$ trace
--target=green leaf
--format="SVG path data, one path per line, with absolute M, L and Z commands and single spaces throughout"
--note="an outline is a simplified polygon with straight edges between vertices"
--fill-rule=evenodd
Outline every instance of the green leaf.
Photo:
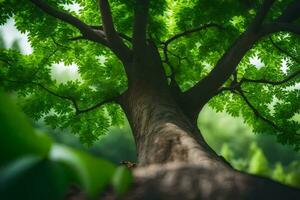
M 0 88 L 0 166 L 5 163 L 13 160 L 25 155 L 33 155 L 41 157 L 45 157 L 49 150 L 51 145 L 51 141 L 46 135 L 39 133 L 35 132 L 28 120 L 18 109 L 4 93 Z
M 52 148 L 50 154 L 50 160 L 63 164 L 72 175 L 77 184 L 79 184 L 91 197 L 95 197 L 100 194 L 109 183 L 115 170 L 115 166 L 111 163 L 107 161 L 100 159 L 94 157 L 88 154 L 71 148 L 66 146 L 55 144 Z
M 124 166 L 119 166 L 121 167 L 118 167 L 113 177 L 112 182 L 113 187 L 115 192 L 118 196 L 122 196 L 123 195 L 127 192 L 131 185 L 133 181 L 133 177 L 131 172 L 128 168 Z
M 8 164 L 4 167 L 2 167 L 0 175 L 0 189 L 1 199 L 4 200 L 20 199 L 27 200 L 58 200 L 62 199 L 66 192 L 69 185 L 69 179 L 66 174 L 63 167 L 57 163 L 46 160 L 42 160 L 37 157 L 24 157 Z

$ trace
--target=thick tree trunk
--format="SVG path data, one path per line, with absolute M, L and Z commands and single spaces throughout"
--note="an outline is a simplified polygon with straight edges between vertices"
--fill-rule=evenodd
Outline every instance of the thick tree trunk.
M 176 95 L 173 94 L 168 85 L 164 74 L 160 70 L 163 66 L 153 67 L 153 64 L 161 64 L 158 62 L 150 62 L 156 59 L 149 56 L 143 61 L 136 62 L 135 65 L 146 64 L 142 71 L 136 66 L 135 75 L 130 77 L 139 77 L 129 82 L 129 88 L 120 101 L 123 108 L 130 123 L 136 143 L 138 156 L 138 167 L 134 170 L 135 180 L 135 185 L 125 198 L 126 199 L 226 199 L 300 199 L 300 191 L 296 189 L 288 187 L 265 178 L 258 177 L 242 173 L 235 170 L 225 161 L 214 152 L 206 143 L 200 133 L 194 119 L 190 119 L 181 105 Z
M 265 199 L 300 199 L 300 191 L 264 178 L 250 175 L 236 171 L 216 154 L 205 142 L 196 125 L 187 118 L 172 96 L 169 90 L 163 88 L 153 88 L 149 82 L 140 81 L 127 92 L 123 106 L 131 126 L 137 146 L 139 165 L 134 171 L 135 179 L 135 184 L 132 190 L 128 194 L 124 199 L 176 199 Z
M 160 88 L 154 88 L 148 83 L 141 81 L 134 86 L 133 85 L 126 95 L 126 103 L 123 107 L 130 123 L 134 136 L 137 147 L 138 158 L 140 165 L 159 164 L 178 161 L 178 162 L 195 163 L 203 163 L 218 164 L 218 157 L 210 148 L 199 133 L 195 124 L 191 123 L 174 100 L 169 90 L 160 85 Z
M 136 58 L 133 63 L 127 63 L 126 70 L 129 81 L 129 89 L 120 97 L 119 101 L 126 115 L 131 126 L 137 148 L 138 158 L 138 166 L 133 170 L 134 174 L 134 182 L 133 186 L 123 198 L 130 200 L 171 200 L 218 199 L 222 200 L 233 199 L 300 199 L 300 190 L 280 184 L 269 179 L 251 175 L 236 171 L 223 159 L 214 152 L 205 141 L 197 127 L 196 120 L 189 116 L 179 95 L 175 93 L 168 85 L 158 53 L 155 49 L 149 47 L 148 51 L 143 59 Z M 110 193 L 100 199 L 115 199 L 113 195 Z M 84 199 L 79 195 L 73 195 L 78 199 Z

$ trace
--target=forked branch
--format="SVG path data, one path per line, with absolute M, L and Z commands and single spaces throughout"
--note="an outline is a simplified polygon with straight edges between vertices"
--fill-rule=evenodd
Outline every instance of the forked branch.
M 214 96 L 218 93 L 219 88 L 229 79 L 236 69 L 241 60 L 244 56 L 252 47 L 258 40 L 267 35 L 273 33 L 281 31 L 287 31 L 295 33 L 300 35 L 300 25 L 289 23 L 299 17 L 299 14 L 294 14 L 289 17 L 284 17 L 288 11 L 293 12 L 297 12 L 297 10 L 292 7 L 298 7 L 298 3 L 292 3 L 275 22 L 267 23 L 263 23 L 271 7 L 275 0 L 265 0 L 262 5 L 254 19 L 243 34 L 242 34 L 236 39 L 232 45 L 220 59 L 212 70 L 205 78 L 201 80 L 194 86 L 190 89 L 185 92 L 183 96 L 183 101 L 189 102 L 189 107 L 187 112 L 190 112 L 192 116 L 197 116 L 201 108 Z
M 233 85 L 229 87 L 223 87 L 219 89 L 218 94 L 223 93 L 221 92 L 227 91 L 231 92 L 231 93 L 239 95 L 244 101 L 250 109 L 251 109 L 255 116 L 274 129 L 280 132 L 282 132 L 284 131 L 280 128 L 272 121 L 262 115 L 249 100 L 244 93 L 244 92 L 241 88 L 241 83 L 237 83 L 239 84 L 233 86 Z
M 104 34 L 108 41 L 110 46 L 112 49 L 120 59 L 124 62 L 128 61 L 130 58 L 130 54 L 131 54 L 129 49 L 122 40 L 119 35 L 115 29 L 114 25 L 110 6 L 108 0 L 99 0 L 99 4 L 102 22 L 104 24 L 101 27 L 100 32 L 103 29 Z
M 53 96 L 54 96 L 63 100 L 69 101 L 72 104 L 75 111 L 76 116 L 77 115 L 91 111 L 96 109 L 104 105 L 105 104 L 115 102 L 119 96 L 119 94 L 117 97 L 109 98 L 93 105 L 87 108 L 79 108 L 78 102 L 76 101 L 75 97 L 71 96 L 67 96 L 54 91 L 50 89 L 42 84 L 38 82 L 32 81 L 23 81 L 17 80 L 3 79 L 3 81 L 16 83 L 29 84 L 37 86 L 40 88 Z

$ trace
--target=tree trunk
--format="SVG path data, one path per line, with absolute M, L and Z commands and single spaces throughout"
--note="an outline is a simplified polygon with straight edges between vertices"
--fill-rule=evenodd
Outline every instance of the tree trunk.
M 162 164 L 170 162 L 202 163 L 219 164 L 219 158 L 205 142 L 198 130 L 195 124 L 191 123 L 187 117 L 183 113 L 178 105 L 172 97 L 170 91 L 160 86 L 162 88 L 153 88 L 143 81 L 139 81 L 134 87 L 133 85 L 126 95 L 126 103 L 123 107 L 132 128 L 137 148 L 139 165 L 143 166 L 153 164 Z
M 138 153 L 139 167 L 134 170 L 135 180 L 135 185 L 126 198 L 129 199 L 235 199 L 300 199 L 300 191 L 296 189 L 288 187 L 265 178 L 250 175 L 239 172 L 230 167 L 230 165 L 223 161 L 205 142 L 196 125 L 187 118 L 172 97 L 170 91 L 160 88 L 155 88 L 149 87 L 149 83 L 145 83 L 141 81 L 129 90 L 126 96 L 127 101 L 123 106 L 133 131 Z
M 178 100 L 176 95 L 174 95 L 164 79 L 165 75 L 154 69 L 160 69 L 152 66 L 143 67 L 144 71 L 138 71 L 138 78 L 130 82 L 128 91 L 122 96 L 121 103 L 131 126 L 137 148 L 138 160 L 138 167 L 134 170 L 135 182 L 134 186 L 124 199 L 147 199 L 151 200 L 158 199 L 226 199 L 300 199 L 300 190 L 286 186 L 265 178 L 250 175 L 236 171 L 225 161 L 214 152 L 207 144 L 200 133 L 195 120 L 188 118 Z M 152 63 L 149 60 L 138 64 Z

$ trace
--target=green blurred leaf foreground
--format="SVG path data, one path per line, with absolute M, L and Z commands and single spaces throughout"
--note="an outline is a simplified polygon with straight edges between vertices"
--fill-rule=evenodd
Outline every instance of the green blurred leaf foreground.
M 124 167 L 119 167 L 106 160 L 97 158 L 83 151 L 55 143 L 45 134 L 34 130 L 27 119 L 1 90 L 0 95 L 0 167 L 0 192 L 2 200 L 22 199 L 31 200 L 50 200 L 61 199 L 65 196 L 72 185 L 78 186 L 83 191 L 91 198 L 96 198 L 107 186 L 112 185 L 117 195 L 123 195 L 129 187 L 132 181 L 131 171 Z

